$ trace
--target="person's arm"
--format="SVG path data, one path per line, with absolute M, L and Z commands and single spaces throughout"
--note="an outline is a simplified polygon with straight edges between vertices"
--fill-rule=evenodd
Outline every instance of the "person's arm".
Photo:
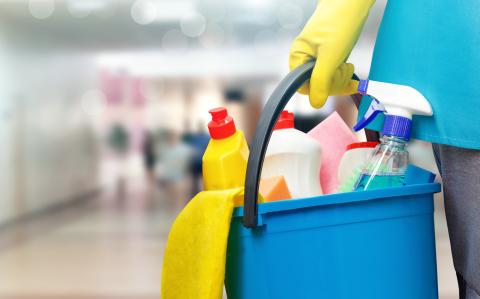
M 316 64 L 310 80 L 298 92 L 309 95 L 311 105 L 316 108 L 322 107 L 329 95 L 352 94 L 356 92 L 357 82 L 351 80 L 354 70 L 354 66 L 346 61 L 358 38 L 371 8 L 376 0 L 319 0 L 317 8 L 298 37 L 294 40 L 290 53 L 290 70 L 312 59 L 316 59 Z

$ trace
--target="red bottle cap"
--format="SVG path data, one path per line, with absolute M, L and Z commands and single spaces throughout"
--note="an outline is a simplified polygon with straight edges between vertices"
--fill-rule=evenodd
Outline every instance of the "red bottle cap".
M 212 116 L 212 121 L 208 122 L 208 127 L 211 138 L 216 139 L 223 139 L 228 137 L 232 135 L 236 132 L 236 129 L 233 118 L 228 115 L 227 109 L 223 107 L 220 107 L 209 110 L 209 112 Z
M 283 129 L 294 128 L 294 113 L 293 113 L 286 110 L 282 111 L 280 116 L 275 125 L 274 130 Z
M 358 143 L 353 143 L 348 145 L 346 149 L 347 151 L 349 150 L 361 148 L 372 148 L 376 147 L 379 143 L 380 142 L 356 142 Z

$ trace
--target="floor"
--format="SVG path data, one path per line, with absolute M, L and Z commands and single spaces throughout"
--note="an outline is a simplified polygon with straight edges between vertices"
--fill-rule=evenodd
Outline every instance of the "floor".
M 17 299 L 43 298 L 48 299 L 97 299 L 121 298 L 126 299 L 158 299 L 163 252 L 170 225 L 178 209 L 173 206 L 159 193 L 153 194 L 144 190 L 133 190 L 131 194 L 123 198 L 109 194 L 78 203 L 67 209 L 42 216 L 0 232 L 0 298 Z
M 49 213 L 0 231 L 0 298 L 11 299 L 142 299 L 159 298 L 159 287 L 163 253 L 170 224 L 180 208 L 159 191 L 144 186 L 135 190 L 129 190 L 127 195 L 120 196 L 107 192 L 89 200 L 85 200 L 62 210 Z M 452 268 L 448 240 L 440 200 L 437 215 L 437 234 L 440 298 L 455 299 L 457 292 Z

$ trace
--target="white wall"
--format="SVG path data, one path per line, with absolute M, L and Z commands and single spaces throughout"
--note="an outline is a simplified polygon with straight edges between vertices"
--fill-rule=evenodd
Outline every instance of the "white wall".
M 0 224 L 19 216 L 25 215 L 92 191 L 98 187 L 97 176 L 97 156 L 95 136 L 91 125 L 92 117 L 82 105 L 82 96 L 88 90 L 97 86 L 96 69 L 92 58 L 86 54 L 37 49 L 33 40 L 31 45 L 26 47 L 24 43 L 17 43 L 12 34 L 3 34 L 3 43 L 0 35 L 0 215 Z
M 8 92 L 7 88 L 9 87 L 7 71 L 8 57 L 7 59 L 8 53 L 6 46 L 6 40 L 4 35 L 0 30 L 0 223 L 11 218 L 14 214 L 14 203 L 13 199 L 14 195 L 13 172 L 13 142 L 11 133 L 13 130 L 13 114 L 10 98 L 7 96 Z

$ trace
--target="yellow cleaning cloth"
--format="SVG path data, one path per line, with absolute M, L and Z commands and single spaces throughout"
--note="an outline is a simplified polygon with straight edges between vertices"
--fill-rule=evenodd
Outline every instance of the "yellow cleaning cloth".
M 169 236 L 165 252 L 162 272 L 161 299 L 221 299 L 225 274 L 226 254 L 228 237 L 233 210 L 235 205 L 240 205 L 243 200 L 243 187 L 240 188 L 200 192 L 191 200 L 173 223 Z

